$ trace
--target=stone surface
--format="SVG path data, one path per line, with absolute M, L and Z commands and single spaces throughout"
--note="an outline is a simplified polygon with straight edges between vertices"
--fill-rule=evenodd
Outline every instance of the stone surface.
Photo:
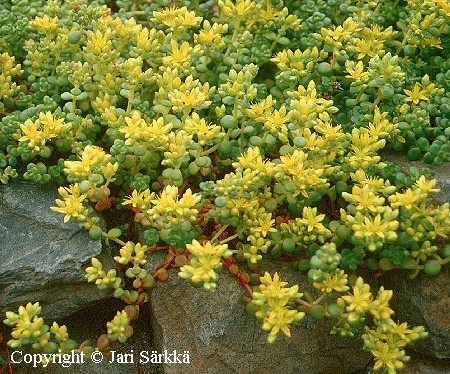
M 112 357 L 105 357 L 101 363 L 97 364 L 87 361 L 81 364 L 74 364 L 68 367 L 64 367 L 58 364 L 53 364 L 46 367 L 39 367 L 33 368 L 33 365 L 23 363 L 13 366 L 14 374 L 83 374 L 87 373 L 106 374 L 163 374 L 162 365 L 147 363 L 139 363 L 139 358 L 140 352 L 145 351 L 151 352 L 155 350 L 152 344 L 152 330 L 150 324 L 150 309 L 149 304 L 141 306 L 139 319 L 133 323 L 134 333 L 130 339 L 124 344 L 118 344 L 113 346 L 117 353 L 127 354 L 132 353 L 134 356 L 134 362 L 122 363 L 109 363 Z M 70 337 L 80 342 L 88 339 L 95 341 L 102 334 L 106 332 L 106 323 L 114 318 L 117 311 L 122 310 L 125 304 L 119 300 L 113 299 L 109 299 L 95 304 L 76 313 L 68 318 L 58 322 L 67 326 Z M 5 337 L 10 332 L 5 328 L 0 328 L 0 333 L 3 330 Z
M 450 373 L 450 360 L 439 360 L 424 356 L 413 356 L 410 362 L 406 363 L 404 370 L 399 373 L 410 374 L 446 374 Z
M 55 199 L 60 197 L 56 188 L 47 187 L 39 187 L 33 184 L 18 181 L 2 187 L 3 199 L 0 205 L 0 276 L 0 313 L 10 310 L 17 310 L 18 306 L 31 302 L 40 302 L 44 316 L 50 320 L 68 316 L 94 301 L 108 297 L 109 293 L 101 292 L 92 284 L 88 284 L 84 278 L 84 268 L 93 256 L 98 256 L 102 251 L 101 241 L 90 241 L 86 231 L 76 222 L 63 223 L 63 215 L 50 211 L 50 206 L 55 205 Z
M 183 365 L 164 365 L 165 374 L 190 373 L 220 374 L 225 373 L 244 373 L 261 374 L 282 372 L 288 374 L 350 373 L 365 368 L 371 355 L 362 351 L 362 343 L 360 339 L 346 339 L 329 334 L 334 322 L 325 320 L 315 321 L 306 316 L 299 326 L 292 329 L 292 338 L 287 338 L 281 333 L 273 344 L 267 344 L 267 334 L 262 331 L 260 323 L 254 318 L 245 313 L 245 303 L 242 298 L 244 291 L 225 271 L 221 271 L 221 277 L 216 292 L 192 288 L 187 282 L 177 277 L 176 272 L 171 272 L 171 276 L 167 282 L 159 283 L 152 293 L 151 299 L 156 348 L 190 352 L 191 363 L 187 368 Z M 300 289 L 308 288 L 305 277 L 301 277 L 286 264 L 279 262 L 276 268 L 283 280 L 300 284 Z
M 391 301 L 391 305 L 396 312 L 395 317 L 402 321 L 408 321 L 409 325 L 423 325 L 429 333 L 429 338 L 418 342 L 414 349 L 428 355 L 433 356 L 439 359 L 450 359 L 450 270 L 448 266 L 435 277 L 428 277 L 420 273 L 416 279 L 411 280 L 406 277 L 402 277 L 395 273 L 387 272 L 381 280 L 387 289 L 393 289 L 393 297 Z
M 430 334 L 429 339 L 420 342 L 417 346 L 417 350 L 440 359 L 450 359 L 450 271 L 448 266 L 436 277 L 431 278 L 421 274 L 414 280 L 388 272 L 382 280 L 386 287 L 394 291 L 392 302 L 397 318 L 407 321 L 413 325 L 424 325 Z M 419 168 L 426 167 L 434 171 L 437 182 L 437 187 L 442 190 L 434 196 L 442 202 L 450 202 L 450 165 L 446 164 L 440 167 L 425 164 L 423 161 L 409 161 L 405 155 L 388 152 L 384 154 L 384 159 L 397 163 L 407 172 L 412 165 Z M 450 373 L 450 364 L 447 365 Z
M 423 168 L 427 168 L 433 171 L 435 175 L 437 182 L 436 186 L 441 190 L 433 195 L 442 202 L 450 202 L 450 163 L 446 163 L 439 167 L 433 165 L 425 164 L 422 160 L 414 161 L 408 161 L 406 154 L 399 153 L 392 151 L 386 150 L 381 153 L 382 159 L 384 160 L 393 162 L 402 167 L 404 171 L 408 172 L 410 167 L 414 166 L 420 169 Z

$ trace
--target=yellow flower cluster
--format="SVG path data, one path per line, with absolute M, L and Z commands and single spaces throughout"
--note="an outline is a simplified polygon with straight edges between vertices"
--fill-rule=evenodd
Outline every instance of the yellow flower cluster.
M 111 178 L 113 174 L 117 171 L 119 164 L 117 163 L 112 164 L 111 162 L 112 156 L 104 151 L 101 147 L 88 145 L 83 150 L 79 161 L 64 161 L 64 172 L 70 176 L 79 180 L 88 179 L 95 173 L 98 173 L 102 171 L 107 175 L 104 176 Z
M 42 31 L 46 33 L 51 33 L 57 30 L 58 29 L 58 25 L 59 21 L 57 16 L 51 19 L 46 15 L 43 16 L 45 17 L 37 17 L 32 21 L 30 21 L 30 27 L 35 30 Z
M 119 249 L 120 256 L 115 256 L 114 259 L 117 263 L 124 265 L 131 264 L 138 268 L 139 265 L 143 265 L 147 262 L 146 258 L 147 252 L 147 246 L 140 243 L 134 243 L 129 241 Z
M 118 312 L 111 322 L 107 322 L 107 330 L 109 339 L 113 340 L 117 340 L 122 343 L 126 341 L 132 334 L 133 332 L 132 328 L 130 324 L 130 319 L 128 315 L 125 311 L 121 311 L 123 312 Z
M 302 294 L 298 292 L 298 286 L 296 285 L 286 289 L 287 282 L 281 281 L 277 271 L 272 278 L 270 274 L 266 272 L 264 276 L 260 278 L 261 284 L 258 291 L 252 293 L 252 304 L 257 308 L 256 317 L 264 322 L 262 327 L 264 331 L 269 332 L 268 339 L 268 343 L 273 343 L 281 330 L 286 336 L 290 336 L 290 325 L 294 324 L 301 320 L 306 314 L 298 311 L 290 306 L 295 302 L 295 300 L 301 298 Z
M 348 281 L 347 279 L 348 275 L 342 270 L 338 270 L 335 274 L 327 273 L 325 274 L 321 282 L 313 282 L 313 286 L 319 290 L 324 293 L 330 293 L 333 291 L 340 292 L 345 292 L 349 290 L 349 288 L 347 285 Z
M 71 128 L 71 124 L 66 124 L 62 118 L 58 119 L 50 112 L 45 113 L 41 112 L 36 122 L 29 119 L 19 126 L 23 135 L 18 140 L 27 142 L 29 147 L 36 153 L 40 152 L 43 148 L 48 140 L 58 137 Z
M 0 99 L 5 99 L 14 96 L 17 85 L 15 82 L 12 82 L 12 78 L 16 76 L 21 75 L 23 71 L 20 64 L 15 64 L 15 57 L 10 55 L 6 52 L 1 54 L 0 55 Z
M 220 140 L 225 134 L 221 130 L 220 126 L 213 124 L 209 124 L 195 112 L 191 112 L 193 113 L 184 120 L 184 125 L 182 125 L 182 129 L 186 131 L 189 135 L 196 136 L 198 144 L 202 146 L 207 145 L 213 145 L 214 142 Z
M 125 144 L 129 146 L 132 146 L 136 144 L 143 144 L 150 150 L 162 150 L 169 146 L 169 134 L 172 128 L 172 124 L 166 124 L 162 116 L 157 119 L 154 119 L 150 124 L 142 117 L 138 111 L 134 111 L 130 117 L 125 117 L 125 125 L 117 130 L 124 134 L 126 139 Z
M 373 215 L 367 213 L 365 214 L 358 212 L 353 216 L 341 209 L 341 220 L 351 225 L 355 238 L 362 243 L 363 246 L 372 252 L 383 247 L 383 242 L 394 243 L 398 237 L 396 231 L 399 226 L 399 222 L 397 219 L 399 213 L 398 209 L 393 209 L 388 206 L 384 206 L 381 212 Z
M 289 49 L 285 49 L 277 53 L 270 61 L 274 62 L 280 70 L 281 72 L 278 77 L 288 70 L 292 76 L 293 84 L 299 78 L 304 77 L 314 69 L 314 62 L 323 61 L 327 56 L 326 52 L 315 47 L 302 51 L 299 48 L 294 51 Z
M 67 187 L 60 187 L 58 190 L 59 194 L 64 198 L 64 201 L 59 199 L 56 200 L 57 207 L 51 207 L 51 211 L 52 210 L 59 213 L 65 214 L 64 221 L 65 223 L 72 217 L 80 221 L 86 220 L 89 214 L 88 209 L 84 207 L 83 203 L 87 197 L 87 195 L 81 193 L 80 187 L 81 186 L 77 183 Z
M 24 345 L 31 344 L 34 349 L 46 347 L 50 338 L 50 332 L 48 332 L 48 326 L 45 326 L 43 318 L 39 316 L 41 309 L 39 303 L 32 304 L 28 303 L 25 307 L 20 306 L 17 313 L 7 311 L 4 323 L 14 328 L 11 334 L 12 339 L 7 343 L 12 349 L 20 348 Z
M 172 31 L 176 32 L 180 32 L 184 31 L 189 28 L 195 28 L 199 26 L 203 18 L 201 17 L 197 17 L 193 11 L 187 11 L 189 10 L 185 7 L 177 8 L 174 7 L 170 8 L 166 8 L 159 12 L 154 10 L 152 21 L 161 23 L 167 27 Z
M 329 118 L 328 114 L 336 113 L 338 110 L 333 104 L 333 100 L 328 100 L 318 96 L 315 83 L 312 79 L 306 88 L 301 85 L 298 86 L 297 91 L 292 91 L 287 94 L 291 97 L 289 111 L 289 115 L 290 121 L 294 123 L 297 126 L 303 128 L 310 128 L 319 123 L 318 119 L 322 119 L 325 121 Z
M 200 195 L 192 193 L 191 189 L 187 189 L 180 198 L 178 194 L 178 187 L 169 185 L 165 187 L 160 196 L 150 201 L 154 205 L 144 213 L 161 228 L 168 228 L 174 225 L 180 224 L 187 220 L 193 222 L 197 219 L 198 210 L 194 207 L 201 199 Z
M 316 163 L 308 160 L 308 154 L 299 150 L 294 150 L 292 154 L 280 157 L 281 163 L 276 166 L 277 171 L 276 178 L 285 185 L 286 191 L 292 193 L 293 198 L 301 194 L 308 199 L 310 190 L 315 190 L 329 186 L 327 179 L 322 177 L 324 173 L 324 169 L 318 167 Z
M 214 271 L 222 267 L 222 260 L 231 257 L 232 253 L 228 248 L 228 244 L 215 245 L 210 242 L 209 241 L 203 244 L 199 243 L 197 240 L 193 240 L 191 244 L 187 244 L 186 246 L 192 256 L 189 264 L 181 267 L 178 274 L 181 278 L 189 280 L 193 286 L 199 287 L 203 286 L 206 290 L 213 290 L 217 287 L 218 274 Z

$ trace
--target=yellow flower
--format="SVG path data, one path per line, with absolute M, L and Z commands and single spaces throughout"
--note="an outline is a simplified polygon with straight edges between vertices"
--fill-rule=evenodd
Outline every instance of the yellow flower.
M 165 56 L 162 61 L 168 66 L 175 68 L 181 67 L 184 63 L 189 62 L 190 58 L 189 52 L 190 46 L 188 42 L 186 41 L 181 44 L 179 48 L 177 42 L 174 40 L 172 40 L 171 45 L 171 55 Z
M 194 239 L 191 244 L 187 244 L 186 247 L 192 255 L 197 256 L 211 256 L 219 258 L 223 256 L 228 257 L 232 255 L 231 251 L 228 250 L 228 244 L 214 245 L 209 241 L 208 241 L 202 245 L 201 243 Z
M 396 208 L 403 207 L 407 209 L 412 209 L 412 207 L 420 202 L 421 198 L 420 194 L 415 193 L 412 189 L 408 188 L 407 190 L 402 193 L 397 193 L 394 195 L 389 196 L 389 201 L 391 202 L 391 206 L 392 208 Z
M 262 327 L 263 330 L 269 332 L 268 340 L 269 344 L 274 342 L 279 331 L 283 332 L 286 336 L 290 337 L 291 335 L 289 325 L 292 323 L 297 321 L 302 318 L 304 314 L 295 310 L 283 309 L 277 309 L 270 312 L 269 313 L 264 320 Z
M 171 8 L 166 8 L 160 12 L 153 12 L 154 19 L 173 29 L 197 27 L 199 26 L 203 18 L 201 17 L 196 17 L 194 11 L 188 11 L 185 5 L 184 7 L 177 9 L 173 7 Z
M 373 122 L 369 122 L 369 126 L 368 126 L 370 134 L 374 137 L 384 137 L 388 136 L 394 132 L 396 127 L 393 123 L 392 125 L 387 118 L 388 113 L 386 112 L 381 113 L 378 107 L 375 105 L 374 111 L 374 115 Z
M 192 222 L 197 219 L 198 210 L 194 207 L 201 199 L 200 195 L 192 193 L 191 189 L 187 189 L 181 198 L 179 200 L 178 187 L 170 185 L 167 185 L 159 196 L 151 200 L 151 203 L 155 205 L 147 211 L 148 215 L 155 220 L 158 225 L 163 226 L 165 222 L 169 222 L 172 224 L 177 224 L 186 221 L 188 218 Z
M 38 151 L 45 145 L 46 141 L 59 135 L 64 131 L 71 127 L 69 124 L 64 124 L 64 119 L 55 119 L 50 111 L 45 113 L 41 112 L 38 119 L 34 122 L 29 119 L 19 126 L 23 134 L 24 135 L 17 140 L 22 141 L 28 141 L 28 146 L 36 151 Z
M 58 17 L 55 17 L 50 20 L 50 18 L 46 15 L 43 17 L 36 17 L 35 20 L 30 22 L 30 26 L 31 28 L 39 31 L 50 32 L 50 33 L 54 31 L 58 28 Z
M 347 274 L 342 270 L 340 270 L 335 274 L 326 273 L 322 282 L 318 283 L 317 282 L 313 283 L 313 286 L 318 289 L 322 292 L 331 293 L 333 290 L 339 292 L 345 292 L 349 290 L 349 288 L 347 285 Z
M 305 314 L 294 309 L 290 309 L 289 304 L 293 303 L 295 299 L 301 298 L 302 294 L 298 292 L 298 285 L 286 288 L 287 283 L 280 280 L 278 273 L 274 274 L 273 279 L 267 271 L 264 276 L 260 278 L 261 283 L 259 291 L 252 292 L 252 304 L 257 307 L 256 317 L 263 320 L 262 330 L 269 332 L 268 340 L 270 344 L 275 340 L 279 331 L 282 331 L 285 335 L 290 336 L 290 332 L 289 325 L 297 322 L 303 318 Z
M 271 133 L 277 133 L 279 132 L 287 136 L 287 128 L 285 124 L 289 122 L 290 117 L 287 113 L 287 110 L 285 106 L 281 106 L 280 110 L 275 110 L 271 113 L 264 116 L 264 128 Z
M 424 100 L 426 101 L 430 99 L 425 95 L 427 94 L 427 90 L 421 90 L 421 86 L 420 84 L 416 82 L 412 90 L 413 91 L 404 89 L 404 91 L 408 97 L 406 100 L 408 102 L 413 102 L 413 104 L 418 104 L 420 100 Z
M 154 192 L 151 192 L 147 189 L 139 193 L 137 190 L 133 190 L 132 195 L 129 197 L 125 198 L 123 202 L 122 201 L 122 205 L 126 205 L 130 204 L 134 207 L 138 207 L 144 210 L 148 207 L 149 207 L 151 202 L 155 195 Z
M 213 101 L 207 100 L 208 94 L 199 87 L 196 87 L 189 91 L 174 90 L 173 93 L 169 93 L 169 98 L 173 106 L 173 109 L 176 113 L 181 111 L 186 114 L 190 112 L 192 108 L 203 109 L 207 108 L 211 103 Z
M 225 16 L 229 18 L 234 20 L 238 19 L 251 17 L 252 13 L 256 8 L 256 3 L 251 0 L 236 0 L 236 4 L 234 4 L 229 0 L 219 0 L 218 4 L 222 11 Z
M 261 21 L 262 22 L 266 23 L 280 16 L 281 12 L 275 9 L 274 9 L 271 3 L 272 2 L 267 1 L 265 9 L 260 10 L 259 14 L 258 15 Z
M 104 152 L 102 148 L 96 146 L 88 145 L 84 149 L 80 158 L 80 161 L 64 161 L 64 172 L 77 178 L 81 178 L 88 177 L 93 173 L 93 169 L 96 165 L 105 163 L 109 162 L 112 156 Z
M 269 95 L 268 97 L 260 101 L 259 103 L 250 105 L 250 106 L 247 110 L 246 108 L 246 113 L 250 118 L 255 119 L 255 120 L 260 122 L 264 122 L 266 114 L 270 114 L 271 106 L 276 103 L 276 101 L 272 99 L 272 95 Z
M 100 167 L 100 170 L 102 174 L 103 174 L 107 181 L 111 182 L 115 180 L 115 178 L 112 178 L 113 176 L 117 171 L 119 167 L 119 165 L 117 162 L 113 164 L 109 162 L 105 165 Z
M 323 225 L 321 222 L 325 218 L 325 214 L 323 214 L 317 215 L 317 207 L 312 208 L 310 207 L 303 207 L 302 216 L 304 217 L 299 221 L 306 226 L 307 226 L 307 232 L 311 232 L 311 231 L 315 230 L 319 232 L 324 232 L 328 231 Z
M 57 136 L 64 130 L 68 129 L 71 126 L 68 124 L 64 124 L 64 120 L 62 118 L 58 119 L 54 118 L 52 112 L 48 112 L 44 113 L 42 111 L 39 115 L 39 120 L 43 127 L 46 134 L 48 138 L 53 138 Z
M 369 240 L 372 239 L 373 241 L 375 237 L 382 239 L 388 238 L 392 236 L 391 231 L 398 229 L 399 222 L 395 220 L 390 221 L 386 221 L 386 216 L 383 222 L 381 216 L 382 215 L 378 214 L 372 219 L 369 217 L 365 217 L 362 223 L 352 225 L 352 229 L 355 231 L 355 235 L 358 239 L 365 238 Z M 358 212 L 356 217 L 360 217 Z M 372 251 L 371 247 L 367 248 Z
M 195 44 L 199 44 L 204 45 L 208 47 L 213 47 L 215 50 L 226 45 L 222 39 L 222 34 L 227 33 L 228 29 L 228 24 L 221 24 L 215 23 L 211 26 L 210 22 L 206 19 L 203 23 L 203 29 L 199 31 L 199 34 L 194 34 L 194 40 Z
M 383 45 L 383 43 L 384 42 L 371 39 L 357 39 L 355 45 L 351 49 L 359 53 L 357 57 L 357 59 L 362 59 L 366 56 L 373 57 L 378 53 L 374 52 L 382 49 Z
M 185 244 L 192 256 L 190 264 L 181 267 L 178 274 L 181 278 L 190 280 L 193 284 L 198 285 L 203 284 L 203 287 L 209 290 L 215 289 L 218 276 L 214 270 L 221 268 L 222 266 L 222 259 L 232 257 L 232 253 L 228 248 L 228 244 L 215 245 L 210 242 L 209 241 L 203 244 L 194 239 L 191 244 Z
M 125 120 L 126 126 L 123 128 L 118 129 L 118 131 L 125 134 L 125 138 L 132 138 L 139 139 L 142 135 L 143 129 L 146 125 L 145 121 L 141 117 L 139 112 L 138 111 L 134 111 L 131 117 L 125 117 Z
M 252 228 L 252 232 L 260 232 L 264 238 L 265 236 L 266 238 L 267 233 L 274 232 L 278 231 L 276 229 L 272 227 L 275 221 L 274 219 L 270 219 L 272 214 L 268 213 L 264 218 L 265 219 L 258 218 L 259 226 L 260 227 Z
M 213 144 L 214 139 L 219 138 L 225 135 L 221 131 L 221 127 L 214 124 L 207 124 L 204 118 L 200 118 L 197 113 L 193 112 L 191 116 L 186 118 L 184 125 L 184 130 L 189 134 L 197 136 L 198 142 L 201 146 Z
M 369 74 L 368 72 L 364 72 L 364 66 L 362 61 L 358 61 L 358 62 L 355 67 L 353 62 L 347 62 L 346 65 L 346 69 L 349 74 L 350 75 L 346 75 L 347 78 L 351 78 L 352 79 L 358 84 L 365 83 L 369 81 Z
M 384 204 L 385 198 L 377 196 L 369 185 L 365 184 L 362 188 L 358 186 L 353 186 L 351 194 L 344 192 L 342 194 L 343 198 L 348 201 L 356 205 L 357 210 L 374 212 L 380 212 L 377 208 L 382 206 Z
M 21 130 L 24 135 L 17 140 L 22 141 L 28 141 L 28 148 L 32 148 L 36 151 L 39 151 L 41 147 L 46 143 L 47 138 L 44 132 L 42 131 L 38 122 L 34 122 L 29 119 L 27 119 L 24 124 L 21 124 L 20 127 Z
M 415 186 L 423 193 L 435 193 L 440 191 L 440 189 L 436 188 L 435 189 L 436 183 L 436 179 L 434 179 L 430 181 L 426 180 L 425 176 L 422 175 L 415 183 Z
M 237 170 L 242 171 L 246 169 L 252 170 L 262 174 L 265 176 L 273 176 L 273 164 L 267 161 L 262 159 L 261 152 L 258 147 L 249 147 L 246 153 L 241 154 L 238 158 L 238 162 L 232 164 Z
M 104 35 L 99 29 L 95 33 L 92 31 L 88 31 L 87 36 L 87 43 L 85 47 L 84 47 L 86 51 L 94 53 L 95 55 L 99 55 L 103 52 L 107 52 L 106 49 L 107 46 L 111 45 L 110 39 L 111 35 L 111 29 L 106 29 Z
M 372 300 L 372 294 L 370 291 L 370 286 L 364 283 L 363 279 L 360 277 L 358 277 L 355 284 L 353 288 L 353 295 L 343 296 L 342 299 L 347 302 L 348 306 L 347 307 L 347 311 L 350 312 L 354 311 L 359 314 L 363 314 L 367 311 Z
M 393 293 L 392 290 L 385 290 L 384 287 L 380 287 L 377 297 L 371 304 L 370 308 L 370 312 L 376 319 L 383 320 L 389 320 L 391 315 L 395 313 L 389 306 L 389 301 L 392 297 Z
M 335 26 L 334 25 L 333 30 L 322 27 L 320 31 L 324 39 L 325 43 L 331 45 L 335 48 L 339 49 L 343 47 L 342 42 L 349 39 L 353 35 L 360 30 L 357 23 L 349 16 L 343 23 L 343 25 Z
M 77 183 L 67 188 L 65 187 L 60 187 L 58 190 L 59 194 L 64 198 L 64 201 L 57 199 L 56 203 L 58 207 L 51 207 L 51 211 L 52 210 L 56 212 L 65 214 L 64 220 L 65 224 L 72 216 L 80 221 L 81 221 L 87 218 L 85 214 L 87 211 L 83 205 L 83 202 L 87 196 L 86 194 L 81 194 L 80 185 Z
M 158 119 L 154 119 L 148 128 L 146 128 L 145 135 L 145 139 L 150 143 L 157 149 L 164 149 L 169 141 L 168 134 L 172 128 L 172 124 L 169 123 L 167 124 L 164 123 L 164 117 L 159 117 Z
M 371 352 L 375 359 L 374 370 L 378 370 L 383 368 L 387 368 L 389 370 L 388 373 L 396 373 L 398 369 L 402 369 L 404 366 L 403 362 L 399 358 L 399 356 L 404 356 L 404 352 L 402 349 L 400 352 L 398 348 L 394 349 L 391 348 L 390 345 L 381 341 L 375 341 L 375 348 L 371 350 Z M 403 352 L 403 355 L 400 354 Z
M 441 39 L 438 37 L 432 36 L 434 37 L 428 38 L 423 38 L 422 46 L 427 47 L 425 46 L 433 47 L 441 49 L 443 49 L 443 47 L 441 45 Z

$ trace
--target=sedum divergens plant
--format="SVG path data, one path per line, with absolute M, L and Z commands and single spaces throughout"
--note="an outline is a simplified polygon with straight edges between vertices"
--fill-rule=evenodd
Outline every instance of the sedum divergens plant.
M 450 261 L 450 246 L 444 244 L 450 233 L 450 203 L 436 203 L 431 194 L 438 191 L 428 169 L 411 168 L 409 175 L 394 163 L 383 160 L 383 149 L 406 152 L 408 158 L 439 166 L 450 160 L 450 114 L 449 4 L 442 0 L 370 1 L 328 1 L 216 0 L 185 2 L 117 0 L 113 9 L 110 1 L 39 0 L 28 2 L 10 0 L 0 6 L 5 21 L 0 28 L 0 181 L 4 184 L 18 177 L 41 184 L 58 183 L 60 196 L 52 210 L 80 223 L 94 240 L 102 239 L 115 246 L 116 269 L 107 269 L 94 257 L 86 271 L 86 278 L 128 304 L 107 326 L 107 331 L 96 343 L 71 341 L 64 326 L 44 324 L 38 303 L 20 307 L 18 313 L 8 312 L 4 322 L 13 329 L 9 347 L 29 345 L 44 352 L 109 350 L 114 341 L 123 342 L 132 334 L 131 322 L 138 317 L 140 305 L 148 301 L 154 282 L 167 280 L 171 268 L 179 268 L 179 275 L 193 286 L 214 290 L 220 277 L 217 270 L 224 266 L 247 293 L 247 310 L 259 320 L 272 343 L 280 332 L 288 336 L 303 318 L 335 318 L 333 333 L 353 337 L 363 331 L 364 348 L 373 354 L 376 368 L 395 374 L 407 361 L 405 346 L 428 335 L 423 328 L 394 321 L 389 303 L 393 292 L 381 288 L 373 293 L 363 277 L 362 267 L 377 274 L 395 269 L 413 278 L 422 272 L 433 277 Z M 260 272 L 264 259 L 292 261 L 295 270 L 305 273 L 318 295 L 288 285 L 279 275 Z M 101 227 L 98 212 L 110 211 L 121 217 L 106 230 Z M 130 218 L 144 230 L 140 241 L 129 236 Z M 148 267 L 148 258 L 156 251 L 165 251 L 165 262 Z

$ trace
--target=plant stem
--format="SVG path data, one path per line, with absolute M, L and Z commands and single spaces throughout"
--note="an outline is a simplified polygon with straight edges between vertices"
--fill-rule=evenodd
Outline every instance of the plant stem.
M 227 225 L 222 226 L 219 230 L 214 236 L 211 240 L 211 242 L 218 238 L 229 226 L 229 224 L 225 224 Z
M 236 40 L 238 35 L 240 24 L 240 18 L 237 18 L 234 23 L 234 29 L 231 42 L 230 43 L 222 59 L 223 60 L 230 54 L 233 44 Z
M 225 135 L 220 141 L 220 142 L 215 144 L 215 145 L 208 149 L 204 151 L 199 155 L 201 156 L 205 156 L 210 154 L 217 150 L 220 146 L 223 141 L 228 139 L 230 136 L 233 129 L 231 128 L 230 128 Z
M 324 293 L 317 299 L 313 302 L 313 305 L 319 304 L 322 301 L 328 296 L 328 293 L 324 292 L 326 293 Z
M 222 244 L 224 244 L 236 238 L 237 236 L 238 238 L 238 234 L 237 233 L 233 235 L 229 237 L 228 237 L 220 242 Z

